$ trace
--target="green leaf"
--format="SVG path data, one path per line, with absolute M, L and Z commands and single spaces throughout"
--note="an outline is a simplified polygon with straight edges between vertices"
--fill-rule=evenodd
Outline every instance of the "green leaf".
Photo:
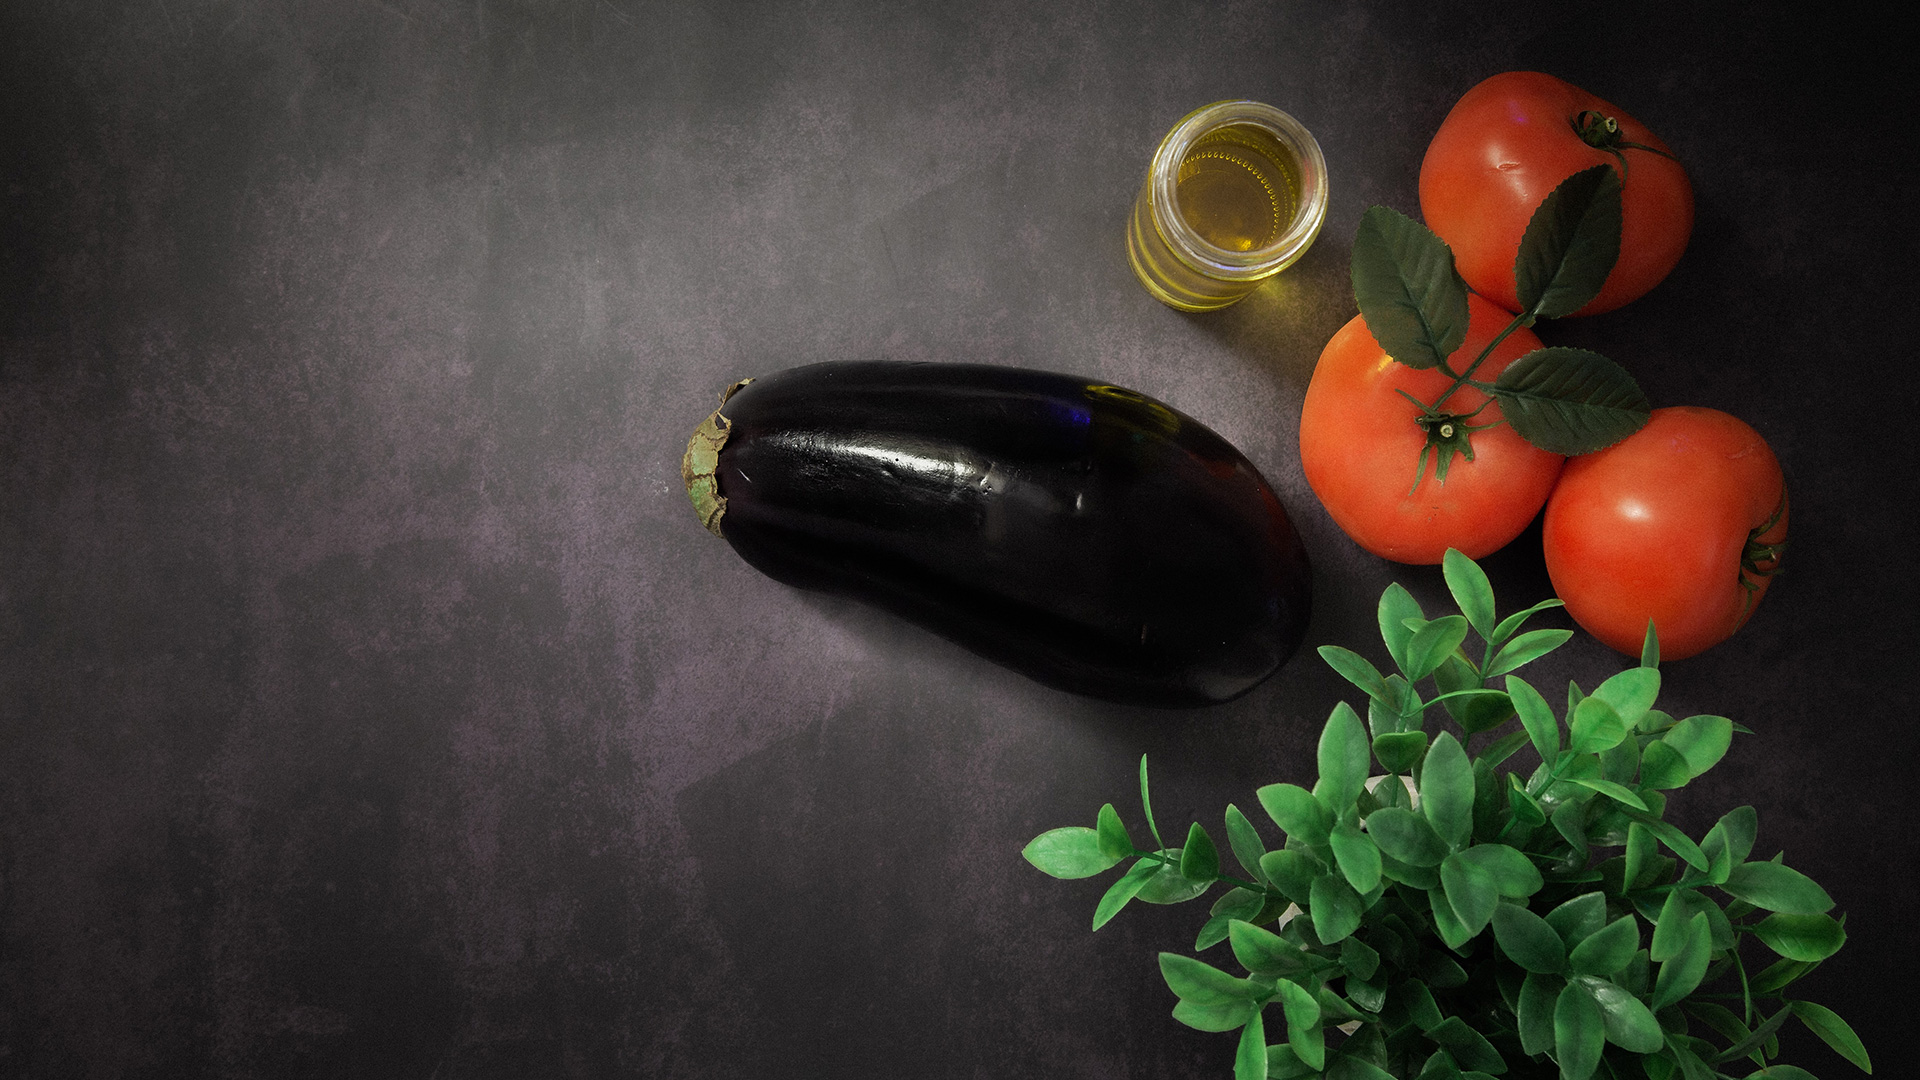
M 1372 754 L 1389 774 L 1408 774 L 1419 763 L 1426 751 L 1428 740 L 1426 733 L 1417 731 L 1388 733 L 1377 736 L 1372 741 Z
M 1678 954 L 1687 940 L 1688 925 L 1695 912 L 1690 900 L 1697 899 L 1691 889 L 1674 889 L 1667 894 L 1659 914 L 1654 921 L 1654 930 L 1649 947 L 1651 960 L 1658 962 L 1665 961 Z
M 1501 764 L 1521 747 L 1528 744 L 1528 735 L 1523 731 L 1512 731 L 1487 745 L 1476 759 L 1476 766 L 1483 763 L 1489 770 Z M 1497 797 L 1496 784 L 1487 784 L 1484 791 L 1488 796 Z M 1478 789 L 1481 785 L 1476 772 L 1476 785 Z M 1477 798 L 1482 793 L 1477 791 Z
M 1392 1074 L 1374 1064 L 1343 1052 L 1330 1060 L 1328 1068 L 1324 1075 L 1327 1080 L 1395 1080 Z
M 1607 796 L 1616 801 L 1640 811 L 1646 811 L 1650 809 L 1637 793 L 1621 784 L 1605 780 L 1590 778 L 1569 778 L 1570 782 Z
M 1335 944 L 1349 935 L 1360 926 L 1364 912 L 1364 906 L 1361 895 L 1342 877 L 1326 873 L 1315 878 L 1310 887 L 1309 907 L 1315 934 L 1323 944 Z
M 1080 825 L 1051 829 L 1035 838 L 1023 849 L 1022 854 L 1030 863 L 1051 876 L 1062 879 L 1077 879 L 1095 875 L 1116 865 L 1126 855 L 1111 855 L 1105 851 L 1095 830 Z
M 1749 1074 L 1744 1080 L 1819 1080 L 1816 1076 L 1804 1069 L 1792 1065 L 1776 1062 Z
M 1543 611 L 1564 606 L 1564 602 L 1556 598 L 1550 598 L 1532 605 L 1528 608 L 1505 617 L 1496 627 L 1493 640 L 1503 642 L 1510 638 L 1526 620 Z
M 1554 1018 L 1558 996 L 1565 984 L 1560 978 L 1549 974 L 1531 973 L 1523 981 L 1516 1006 L 1516 1023 L 1523 1051 L 1530 1055 L 1539 1055 L 1554 1049 L 1555 1041 Z
M 1113 805 L 1109 802 L 1101 808 L 1097 818 L 1097 832 L 1099 848 L 1102 853 L 1113 858 L 1116 862 L 1136 853 L 1131 837 Z
M 1441 864 L 1440 877 L 1447 900 L 1460 924 L 1471 938 L 1487 926 L 1499 902 L 1500 892 L 1493 873 L 1463 851 L 1449 855 Z
M 1318 746 L 1319 779 L 1314 788 L 1314 794 L 1337 818 L 1353 805 L 1366 784 L 1370 761 L 1370 743 L 1363 724 L 1350 705 L 1343 701 L 1336 705 L 1325 724 Z
M 1352 823 L 1343 822 L 1332 830 L 1329 840 L 1338 868 L 1355 890 L 1362 895 L 1372 892 L 1379 885 L 1382 867 L 1380 853 L 1373 840 Z
M 1256 1008 L 1247 1020 L 1237 1044 L 1234 1067 L 1234 1080 L 1266 1080 L 1268 1072 L 1268 1062 L 1262 1012 Z
M 1711 933 L 1706 914 L 1700 911 L 1692 916 L 1673 955 L 1661 964 L 1654 986 L 1652 1006 L 1656 1012 L 1685 999 L 1699 985 L 1705 974 L 1711 954 Z
M 1593 691 L 1591 697 L 1605 701 L 1631 730 L 1639 725 L 1656 700 L 1661 684 L 1661 676 L 1658 668 L 1634 667 L 1619 672 L 1609 678 Z
M 1297 945 L 1263 928 L 1241 920 L 1229 922 L 1229 942 L 1236 959 L 1251 972 L 1268 977 L 1290 977 L 1305 971 L 1310 965 L 1310 958 Z
M 1570 726 L 1570 748 L 1575 753 L 1600 753 L 1616 746 L 1630 734 L 1630 727 L 1624 718 L 1605 700 L 1597 696 L 1590 696 L 1583 699 L 1573 711 Z
M 1420 370 L 1436 367 L 1461 345 L 1468 327 L 1467 288 L 1454 266 L 1453 254 L 1444 242 L 1424 226 L 1389 208 L 1374 205 L 1364 212 L 1353 245 L 1350 266 L 1355 299 L 1371 333 L 1384 351 L 1401 363 Z
M 1320 1080 L 1321 1070 L 1308 1065 L 1300 1060 L 1291 1047 L 1285 1044 L 1270 1044 L 1267 1048 L 1267 1080 Z
M 1413 811 L 1396 807 L 1387 807 L 1376 811 L 1366 819 L 1367 830 L 1381 851 L 1402 862 L 1416 867 L 1436 867 L 1447 857 L 1448 847 L 1425 817 Z
M 1257 790 L 1256 794 L 1264 809 L 1288 837 L 1313 846 L 1325 846 L 1334 816 L 1312 793 L 1296 785 L 1282 783 L 1265 786 Z
M 1483 640 L 1492 638 L 1495 625 L 1495 597 L 1487 575 L 1472 559 L 1456 549 L 1449 547 L 1442 559 L 1443 577 L 1459 610 Z
M 1623 891 L 1633 890 L 1654 852 L 1654 840 L 1650 831 L 1640 822 L 1630 823 L 1623 863 L 1622 877 Z
M 1644 825 L 1670 850 L 1695 869 L 1704 871 L 1710 868 L 1709 860 L 1695 843 L 1676 827 L 1651 814 L 1632 813 L 1630 817 Z
M 1656 1052 L 1664 1046 L 1664 1040 L 1660 1026 L 1653 1013 L 1643 1002 L 1622 987 L 1608 980 L 1582 975 L 1571 980 L 1589 994 L 1600 1008 L 1606 1040 L 1631 1052 L 1643 1054 Z
M 1543 762 L 1551 762 L 1557 758 L 1561 749 L 1559 723 L 1550 706 L 1532 686 L 1516 676 L 1509 675 L 1505 683 L 1509 696 L 1534 747 Z
M 1173 861 L 1172 865 L 1163 866 L 1162 871 L 1147 880 L 1137 895 L 1139 901 L 1159 905 L 1167 905 L 1185 902 L 1203 894 L 1213 882 L 1213 878 L 1199 879 L 1189 878 L 1178 869 L 1183 853 L 1183 849 L 1165 849 L 1158 853 Z
M 1160 952 L 1158 956 L 1160 970 L 1169 988 L 1181 999 L 1203 1006 L 1258 1002 L 1265 995 L 1265 988 L 1254 981 L 1235 977 L 1196 958 L 1169 952 Z
M 1289 1046 L 1302 1061 L 1317 1071 L 1325 1067 L 1325 1044 L 1320 1022 L 1321 1018 L 1321 1005 L 1309 991 L 1293 982 L 1283 979 L 1277 985 L 1277 996 L 1286 1015 Z
M 1261 857 L 1261 870 L 1268 880 L 1290 900 L 1305 908 L 1310 902 L 1311 882 L 1322 872 L 1315 860 L 1305 852 L 1296 849 L 1285 848 L 1268 852 Z
M 1237 860 L 1255 882 L 1266 885 L 1266 879 L 1260 865 L 1260 860 L 1265 853 L 1265 847 L 1256 829 L 1241 811 L 1233 804 L 1228 804 L 1225 813 L 1225 824 L 1230 847 Z
M 1569 951 L 1569 963 L 1574 971 L 1589 976 L 1608 977 L 1625 968 L 1639 947 L 1640 941 L 1636 916 L 1629 914 L 1607 923 L 1602 929 L 1588 936 Z
M 1416 681 L 1432 674 L 1464 641 L 1470 626 L 1463 616 L 1451 615 L 1420 623 L 1406 646 L 1407 662 L 1406 674 L 1408 679 Z
M 1558 905 L 1547 913 L 1545 919 L 1571 950 L 1605 927 L 1606 906 L 1604 893 L 1596 891 L 1577 896 Z
M 1163 868 L 1162 864 L 1142 858 L 1108 889 L 1096 906 L 1092 927 L 1095 932 L 1108 922 L 1130 901 L 1139 893 L 1149 879 L 1158 874 Z
M 1387 693 L 1384 677 L 1372 663 L 1356 652 L 1334 645 L 1323 645 L 1318 648 L 1319 654 L 1329 666 L 1368 695 L 1369 699 L 1383 699 Z
M 1785 958 L 1806 962 L 1822 961 L 1837 952 L 1845 942 L 1847 936 L 1841 923 L 1825 914 L 1798 914 L 1779 912 L 1770 915 L 1751 927 L 1752 932 L 1773 951 Z
M 1187 839 L 1180 856 L 1180 874 L 1191 881 L 1212 881 L 1219 876 L 1219 860 L 1217 848 L 1211 838 L 1200 824 L 1196 822 L 1191 825 Z
M 1501 647 L 1489 664 L 1484 676 L 1490 679 L 1515 670 L 1558 648 L 1572 638 L 1574 631 L 1563 629 L 1543 629 L 1530 631 L 1515 638 Z
M 1689 783 L 1694 775 L 1683 756 L 1662 741 L 1656 740 L 1645 746 L 1642 751 L 1639 779 L 1643 786 L 1664 790 L 1678 789 Z
M 1514 899 L 1524 899 L 1539 891 L 1544 883 L 1542 875 L 1531 859 L 1516 848 L 1499 843 L 1487 843 L 1472 846 L 1459 852 L 1459 857 L 1478 865 L 1488 873 L 1498 893 L 1503 897 Z
M 1740 806 L 1726 813 L 1716 824 L 1726 838 L 1729 857 L 1735 865 L 1745 862 L 1751 851 L 1757 835 L 1757 813 L 1752 806 Z
M 1810 1002 L 1796 1001 L 1791 1004 L 1794 1015 L 1838 1053 L 1866 1073 L 1872 1073 L 1871 1061 L 1861 1041 L 1848 1024 L 1830 1009 Z
M 1366 980 L 1372 979 L 1378 970 L 1381 958 L 1379 952 L 1358 938 L 1350 936 L 1342 941 L 1340 955 L 1342 966 L 1351 977 Z
M 1599 165 L 1576 173 L 1561 182 L 1533 213 L 1517 253 L 1514 270 L 1521 310 L 1538 318 L 1558 318 L 1576 312 L 1597 296 L 1618 258 L 1622 222 L 1621 179 L 1611 165 Z
M 1640 663 L 1642 667 L 1658 668 L 1660 653 L 1656 628 L 1653 619 L 1649 618 L 1646 634 L 1644 635 Z
M 1733 722 L 1725 717 L 1702 715 L 1689 717 L 1677 723 L 1661 736 L 1661 743 L 1678 753 L 1686 763 L 1691 779 L 1705 773 L 1720 761 L 1729 749 L 1733 732 Z
M 1509 803 L 1516 821 L 1530 829 L 1544 824 L 1547 820 L 1545 812 L 1535 797 L 1526 791 L 1516 774 L 1509 773 Z
M 1157 849 L 1166 847 L 1154 822 L 1149 793 L 1147 756 L 1143 754 L 1140 761 L 1139 774 L 1140 797 L 1145 818 Z
M 1618 364 L 1596 352 L 1572 347 L 1545 347 L 1523 355 L 1501 372 L 1491 389 L 1508 423 L 1527 441 L 1551 453 L 1575 456 L 1610 446 L 1639 430 L 1650 419 L 1651 407 L 1636 381 Z
M 1401 673 L 1409 677 L 1407 647 L 1414 633 L 1406 624 L 1409 619 L 1423 619 L 1423 613 L 1417 601 L 1404 587 L 1395 582 L 1388 585 L 1382 594 L 1378 607 L 1378 624 L 1384 642 Z
M 1501 904 L 1495 909 L 1491 922 L 1496 940 L 1502 951 L 1517 964 L 1528 971 L 1540 974 L 1563 974 L 1567 966 L 1567 951 L 1561 938 L 1543 918 L 1521 905 Z
M 1767 862 L 1749 862 L 1733 868 L 1722 888 L 1731 895 L 1768 911 L 1808 914 L 1824 913 L 1834 907 L 1834 902 L 1824 889 L 1805 875 L 1782 864 Z
M 1821 965 L 1817 962 L 1805 962 L 1782 959 L 1751 978 L 1751 991 L 1756 994 L 1770 994 L 1775 993 L 1815 970 Z
M 1183 1024 L 1197 1030 L 1216 1033 L 1237 1030 L 1244 1026 L 1258 1010 L 1256 1003 L 1237 1001 L 1224 1004 L 1200 1005 L 1184 999 L 1176 1002 L 1172 1012 L 1173 1018 Z
M 1555 1056 L 1561 1066 L 1561 1075 L 1568 1080 L 1586 1080 L 1596 1070 L 1605 1042 L 1605 1021 L 1600 1008 L 1588 991 L 1570 982 L 1561 991 L 1557 998 L 1554 1011 Z
M 1464 749 L 1451 733 L 1443 732 L 1433 742 L 1427 754 L 1420 783 L 1421 810 L 1435 831 L 1450 848 L 1456 850 L 1468 843 L 1471 837 L 1475 788 L 1472 766 Z
M 1507 1065 L 1489 1041 L 1458 1016 L 1451 1016 L 1423 1034 L 1441 1044 L 1461 1064 L 1473 1069 L 1491 1073 L 1505 1073 Z

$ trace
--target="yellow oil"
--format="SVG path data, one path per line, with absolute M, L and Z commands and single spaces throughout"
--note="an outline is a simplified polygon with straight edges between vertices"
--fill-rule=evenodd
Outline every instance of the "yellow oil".
M 1290 227 L 1299 205 L 1300 165 L 1293 153 L 1263 128 L 1235 124 L 1215 131 L 1198 140 L 1182 159 L 1177 174 L 1177 211 L 1202 239 L 1216 247 L 1235 252 L 1253 251 L 1277 240 Z
M 1175 176 L 1175 210 L 1196 236 L 1212 247 L 1234 253 L 1256 252 L 1286 235 L 1300 209 L 1303 164 L 1293 151 L 1262 127 L 1236 124 L 1221 127 L 1196 140 L 1181 158 Z M 1137 276 L 1155 297 L 1177 308 L 1196 312 L 1226 307 L 1257 287 L 1261 279 L 1209 272 L 1206 252 L 1170 244 L 1152 217 L 1152 179 L 1150 175 L 1131 216 L 1128 232 L 1129 257 Z

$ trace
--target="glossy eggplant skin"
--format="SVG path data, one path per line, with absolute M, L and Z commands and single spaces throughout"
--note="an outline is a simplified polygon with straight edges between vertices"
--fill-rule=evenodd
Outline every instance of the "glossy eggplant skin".
M 723 504 L 716 529 L 748 563 L 779 581 L 875 604 L 1052 687 L 1114 701 L 1175 707 L 1211 705 L 1241 696 L 1269 676 L 1296 650 L 1309 619 L 1311 574 L 1307 557 L 1280 501 L 1246 457 L 1204 425 L 1138 393 L 1065 375 L 975 363 L 834 362 L 794 368 L 738 385 L 715 415 L 724 435 L 712 472 Z

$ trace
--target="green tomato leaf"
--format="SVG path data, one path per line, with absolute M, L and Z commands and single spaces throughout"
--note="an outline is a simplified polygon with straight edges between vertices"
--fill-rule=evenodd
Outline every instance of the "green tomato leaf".
M 1588 993 L 1600 1008 L 1606 1040 L 1634 1053 L 1645 1054 L 1657 1052 L 1664 1046 L 1664 1039 L 1660 1026 L 1653 1013 L 1645 1004 L 1624 988 L 1608 980 L 1581 975 L 1572 980 Z
M 1181 1000 L 1204 1006 L 1211 1006 L 1256 1003 L 1265 996 L 1265 988 L 1254 981 L 1235 977 L 1196 958 L 1169 952 L 1161 952 L 1158 956 L 1160 969 L 1168 986 Z
M 1685 999 L 1700 983 L 1706 972 L 1712 949 L 1711 932 L 1707 915 L 1702 911 L 1693 915 L 1687 923 L 1678 946 L 1670 958 L 1661 963 L 1653 991 L 1652 1008 L 1657 1012 Z
M 1370 762 L 1370 743 L 1363 725 L 1355 711 L 1344 701 L 1335 706 L 1324 727 L 1318 746 L 1319 779 L 1314 790 L 1315 796 L 1337 819 L 1354 805 L 1367 780 Z
M 1138 894 L 1149 879 L 1157 875 L 1163 868 L 1163 864 L 1142 858 L 1108 889 L 1096 906 L 1092 927 L 1095 932 L 1108 922 Z
M 1547 347 L 1528 352 L 1503 370 L 1491 388 L 1508 423 L 1527 441 L 1548 452 L 1565 455 L 1584 454 L 1610 446 L 1639 430 L 1650 419 L 1651 406 L 1639 386 L 1621 365 L 1595 352 L 1572 347 Z
M 1296 785 L 1282 783 L 1265 786 L 1257 790 L 1256 794 L 1264 809 L 1288 837 L 1316 847 L 1326 845 L 1334 816 L 1312 793 Z
M 1782 957 L 1803 962 L 1814 962 L 1823 960 L 1837 952 L 1845 942 L 1847 936 L 1841 923 L 1825 914 L 1800 914 L 1776 912 L 1750 927 L 1755 936 Z
M 1451 733 L 1443 732 L 1433 742 L 1427 754 L 1420 782 L 1420 809 L 1441 839 L 1454 851 L 1465 846 L 1471 838 L 1475 785 L 1472 766 L 1464 749 Z
M 1379 885 L 1382 869 L 1380 853 L 1373 840 L 1355 825 L 1348 822 L 1342 822 L 1331 831 L 1329 840 L 1338 868 L 1355 890 L 1362 895 L 1372 892 Z
M 1377 618 L 1383 641 L 1402 674 L 1409 678 L 1407 649 L 1414 632 L 1405 625 L 1410 620 L 1425 618 L 1417 600 L 1403 587 L 1396 582 L 1388 585 L 1382 594 L 1378 607 Z
M 1861 1041 L 1848 1024 L 1830 1009 L 1813 1003 L 1796 1001 L 1790 1004 L 1795 1016 L 1838 1053 L 1864 1072 L 1872 1073 L 1871 1061 Z
M 1532 686 L 1516 676 L 1508 675 L 1505 683 L 1508 694 L 1535 749 L 1543 762 L 1552 762 L 1558 757 L 1561 747 L 1559 723 L 1549 704 Z
M 1109 802 L 1101 808 L 1097 818 L 1098 845 L 1101 853 L 1118 861 L 1136 853 L 1131 837 L 1113 805 Z
M 1805 875 L 1782 864 L 1769 862 L 1747 862 L 1733 868 L 1722 887 L 1726 892 L 1759 908 L 1770 911 L 1803 914 L 1820 914 L 1832 909 L 1834 902 L 1824 889 Z
M 1495 627 L 1495 597 L 1489 580 L 1478 564 L 1457 549 L 1449 548 L 1443 557 L 1442 564 L 1444 579 L 1459 610 L 1483 640 L 1491 640 Z
M 1096 830 L 1080 826 L 1070 826 L 1050 830 L 1035 838 L 1023 849 L 1022 854 L 1030 863 L 1049 875 L 1062 879 L 1075 879 L 1089 877 L 1111 868 L 1124 858 L 1126 854 L 1112 855 L 1104 849 Z
M 1364 212 L 1354 242 L 1350 266 L 1355 299 L 1369 329 L 1383 350 L 1409 368 L 1427 369 L 1437 367 L 1462 344 L 1468 327 L 1467 287 L 1454 266 L 1453 254 L 1444 242 L 1424 226 L 1389 208 L 1374 205 Z
M 1267 883 L 1259 862 L 1265 853 L 1265 847 L 1256 829 L 1241 811 L 1233 804 L 1228 804 L 1225 813 L 1225 824 L 1230 846 L 1237 860 L 1255 882 L 1263 885 Z
M 1598 1065 L 1605 1041 L 1605 1022 L 1600 1007 L 1585 988 L 1570 982 L 1559 992 L 1554 1009 L 1555 1056 L 1559 1062 L 1562 1076 L 1571 1080 L 1585 1080 L 1593 1074 Z
M 1563 974 L 1567 967 L 1567 951 L 1561 938 L 1543 918 L 1523 906 L 1514 904 L 1499 904 L 1490 920 L 1496 941 L 1503 952 L 1519 966 L 1530 972 L 1547 975 Z
M 1514 270 L 1521 309 L 1537 318 L 1559 318 L 1581 309 L 1599 293 L 1619 256 L 1622 214 L 1621 179 L 1611 165 L 1599 165 L 1576 173 L 1561 182 L 1533 213 L 1517 253 Z
M 1375 737 L 1371 746 L 1373 755 L 1387 772 L 1393 774 L 1408 774 L 1420 762 L 1426 751 L 1428 738 L 1425 732 L 1389 732 Z
M 1354 651 L 1333 645 L 1323 645 L 1318 648 L 1319 654 L 1328 665 L 1374 700 L 1384 699 L 1387 695 L 1385 679 L 1381 672 L 1367 659 Z
M 1236 959 L 1251 972 L 1266 977 L 1290 978 L 1306 971 L 1312 961 L 1299 946 L 1263 928 L 1242 920 L 1235 920 L 1229 923 L 1229 942 Z
M 1530 1055 L 1544 1054 L 1555 1048 L 1554 1016 L 1558 997 L 1565 984 L 1563 980 L 1551 974 L 1529 973 L 1522 983 L 1516 1006 L 1516 1021 L 1523 1051 Z
M 1575 972 L 1588 976 L 1609 977 L 1625 968 L 1639 947 L 1640 941 L 1636 916 L 1629 914 L 1607 923 L 1602 929 L 1588 936 L 1569 952 L 1569 964 Z
M 1315 933 L 1323 944 L 1335 944 L 1354 932 L 1361 923 L 1365 908 L 1362 898 L 1343 876 L 1323 874 L 1314 878 L 1310 887 L 1309 908 Z
M 1543 629 L 1528 632 L 1517 637 L 1502 646 L 1488 666 L 1485 675 L 1488 679 L 1509 673 L 1558 648 L 1572 638 L 1574 631 L 1563 629 Z
M 1196 822 L 1191 825 L 1188 837 L 1180 855 L 1180 874 L 1191 881 L 1204 881 L 1209 882 L 1218 878 L 1220 865 L 1217 848 L 1211 838 L 1200 824 Z

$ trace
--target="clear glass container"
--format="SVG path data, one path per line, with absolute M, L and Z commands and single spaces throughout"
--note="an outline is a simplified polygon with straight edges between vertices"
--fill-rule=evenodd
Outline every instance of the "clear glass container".
M 1230 305 L 1297 260 L 1313 242 L 1324 221 L 1328 196 L 1325 158 L 1311 133 L 1290 115 L 1268 104 L 1240 100 L 1218 102 L 1195 110 L 1179 122 L 1157 148 L 1130 218 L 1127 238 L 1130 263 L 1144 286 L 1159 300 L 1183 311 L 1207 311 Z

